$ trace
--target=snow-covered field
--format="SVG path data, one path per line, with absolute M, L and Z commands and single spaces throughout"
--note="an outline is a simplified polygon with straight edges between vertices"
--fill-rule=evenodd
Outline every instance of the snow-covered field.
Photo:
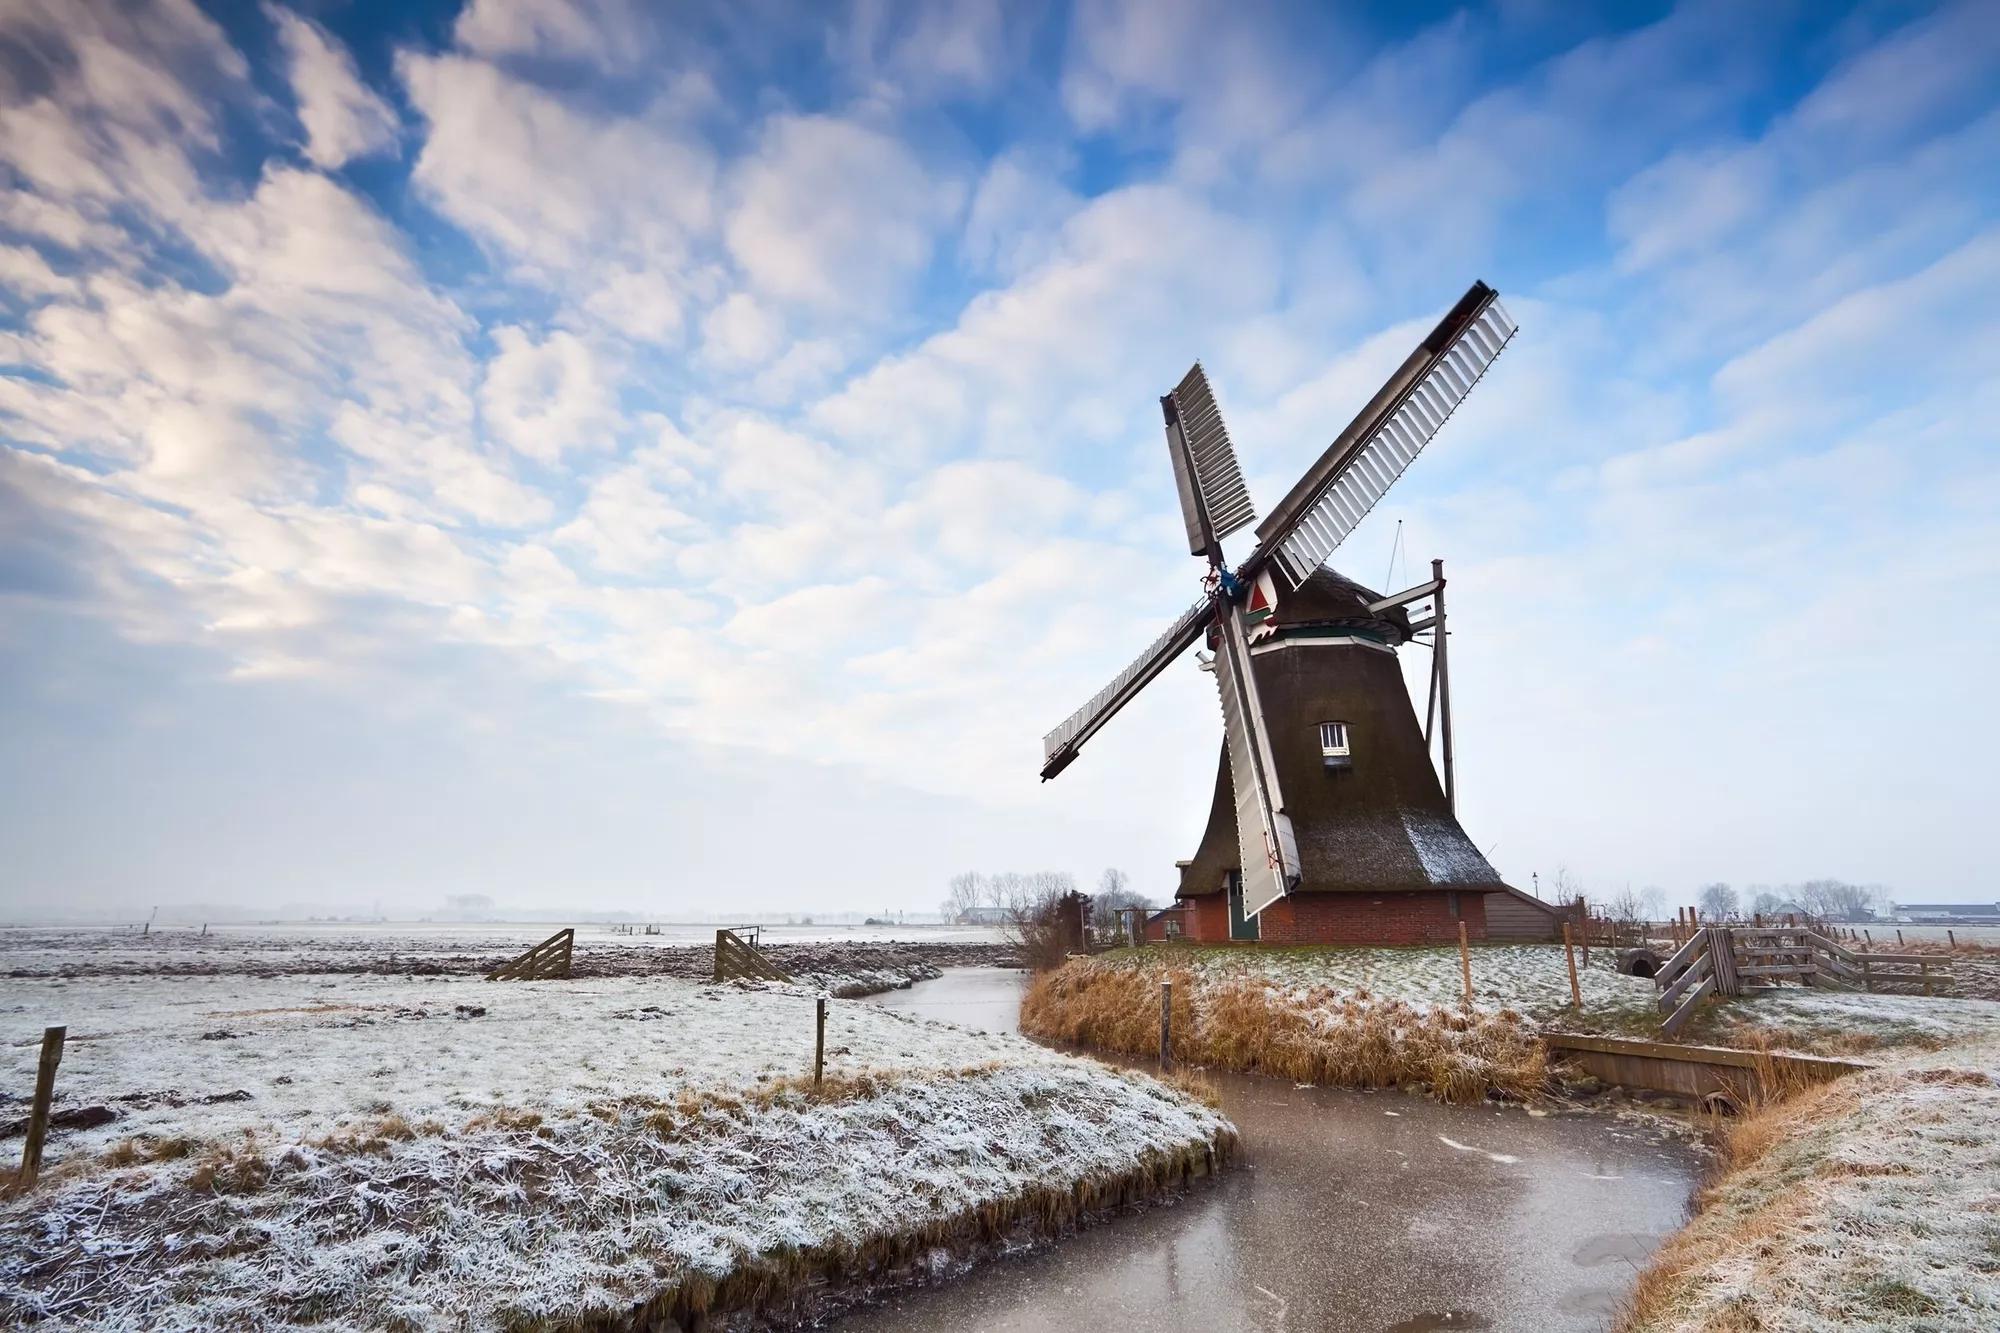
M 69 1025 L 56 1108 L 109 1107 L 114 1122 L 51 1135 L 41 1190 L 0 1210 L 0 1319 L 53 1318 L 67 1326 L 205 1328 L 233 1323 L 340 1321 L 378 1327 L 482 1327 L 624 1310 L 658 1293 L 801 1252 L 937 1227 L 1029 1195 L 1118 1178 L 1147 1163 L 1202 1149 L 1229 1133 L 1218 1114 L 1144 1076 L 1120 1074 L 1010 1037 L 971 1033 L 868 1004 L 833 1002 L 827 1027 L 828 1091 L 818 1098 L 796 1085 L 812 1073 L 814 994 L 796 987 L 718 986 L 658 977 L 520 983 L 368 975 L 0 978 L 0 1084 L 14 1117 L 24 1112 L 44 1024 Z
M 444 925 L 387 923 L 367 926 L 287 925 L 164 929 L 152 931 L 94 928 L 0 928 L 0 977 L 48 977 L 357 974 L 387 976 L 480 975 L 553 934 L 546 924 Z M 1007 965 L 1012 950 L 995 932 L 976 928 L 789 928 L 770 928 L 763 933 L 765 956 L 800 981 L 847 995 L 898 987 L 937 975 L 943 965 Z M 574 936 L 573 965 L 577 976 L 677 976 L 698 980 L 712 975 L 714 928 L 668 928 L 672 933 L 655 936 L 617 934 L 602 926 L 584 926 Z

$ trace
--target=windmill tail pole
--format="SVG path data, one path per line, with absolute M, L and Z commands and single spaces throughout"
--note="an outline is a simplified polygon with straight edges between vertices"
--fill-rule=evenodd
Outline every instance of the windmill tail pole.
M 1436 676 L 1440 726 L 1443 782 L 1448 809 L 1455 813 L 1454 755 L 1448 665 L 1448 630 L 1446 616 L 1443 559 L 1432 559 L 1432 578 L 1438 585 L 1434 598 L 1434 665 Z

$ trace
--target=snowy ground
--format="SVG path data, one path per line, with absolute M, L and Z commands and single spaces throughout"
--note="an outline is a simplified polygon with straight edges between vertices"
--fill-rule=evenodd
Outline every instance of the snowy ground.
M 203 1328 L 260 1317 L 303 1323 L 333 1315 L 379 1327 L 479 1327 L 621 1309 L 692 1276 L 719 1277 L 747 1259 L 906 1230 L 1013 1197 L 1126 1173 L 1149 1154 L 1177 1154 L 1227 1131 L 1218 1115 L 1151 1080 L 1054 1054 L 1017 1038 L 966 1032 L 867 1004 L 834 1002 L 826 1032 L 831 1097 L 771 1089 L 812 1070 L 813 994 L 794 987 L 715 986 L 660 977 L 496 984 L 459 976 L 316 975 L 0 979 L 0 1082 L 6 1119 L 24 1113 L 43 1025 L 69 1024 L 56 1108 L 109 1107 L 113 1123 L 51 1135 L 41 1190 L 0 1210 L 0 1319 L 54 1317 L 67 1324 Z

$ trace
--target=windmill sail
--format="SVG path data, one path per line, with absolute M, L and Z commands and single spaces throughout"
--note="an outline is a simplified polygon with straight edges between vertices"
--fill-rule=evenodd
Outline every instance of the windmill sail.
M 1302 874 L 1292 822 L 1285 811 L 1240 611 L 1233 607 L 1220 617 L 1220 646 L 1214 667 L 1221 698 L 1235 806 L 1245 915 L 1254 915 L 1295 888 Z
M 1082 707 L 1044 737 L 1045 761 L 1040 777 L 1046 782 L 1074 760 L 1081 747 L 1104 723 L 1198 639 L 1215 616 L 1212 602 L 1205 598 L 1179 616 L 1159 638 Z
M 1303 584 L 1364 517 L 1436 433 L 1513 336 L 1517 327 L 1498 302 L 1495 290 L 1476 282 L 1259 528 L 1260 552 L 1271 550 L 1293 586 Z
M 1192 555 L 1209 554 L 1219 540 L 1251 524 L 1256 516 L 1232 444 L 1202 367 L 1198 361 L 1173 391 L 1161 400 L 1172 463 Z

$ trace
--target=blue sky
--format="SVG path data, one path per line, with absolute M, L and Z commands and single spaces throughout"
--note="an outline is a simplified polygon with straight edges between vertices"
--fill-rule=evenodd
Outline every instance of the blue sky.
M 1413 567 L 1448 560 L 1462 820 L 1513 883 L 1565 867 L 1591 889 L 1838 877 L 1892 884 L 1907 898 L 1995 897 L 1987 850 L 2000 536 L 2000 19 L 1989 4 L 1282 7 L 1123 3 L 657 7 L 608 0 L 136 7 L 26 0 L 0 19 L 0 915 L 134 910 L 162 901 L 430 910 L 447 893 L 662 913 L 931 906 L 958 869 L 1122 867 L 1163 899 L 1204 818 L 1219 728 L 1212 686 L 1189 662 L 1160 680 L 1054 785 L 1036 783 L 1040 738 L 1194 598 L 1154 401 L 1199 356 L 1211 371 L 1255 496 L 1270 505 L 1474 277 L 1497 285 L 1523 331 L 1457 417 L 1335 559 L 1354 578 L 1384 584 L 1398 520 Z

